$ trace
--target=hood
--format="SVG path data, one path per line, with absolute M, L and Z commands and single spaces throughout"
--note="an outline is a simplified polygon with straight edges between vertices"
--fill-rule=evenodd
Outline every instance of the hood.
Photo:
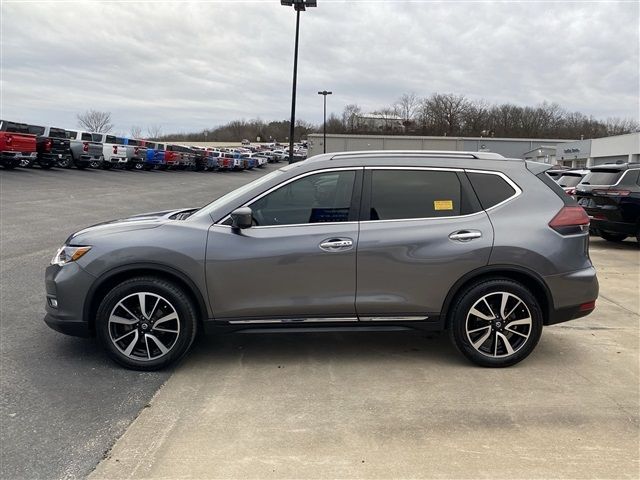
M 130 217 L 103 222 L 86 228 L 72 234 L 66 241 L 67 244 L 80 244 L 90 237 L 94 239 L 96 234 L 100 236 L 137 230 L 157 228 L 170 221 L 183 220 L 198 209 L 195 208 L 183 208 L 156 212 L 152 212 L 134 215 Z

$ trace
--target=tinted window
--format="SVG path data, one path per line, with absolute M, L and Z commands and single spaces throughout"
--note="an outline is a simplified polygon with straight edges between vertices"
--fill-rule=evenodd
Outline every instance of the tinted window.
M 49 136 L 53 138 L 67 138 L 65 130 L 56 128 L 50 128 L 49 132 Z
M 566 174 L 564 175 L 558 179 L 558 184 L 563 187 L 573 187 L 579 184 L 582 179 L 582 175 L 568 175 Z
M 115 144 L 116 142 L 116 137 L 114 136 L 107 135 L 106 138 L 106 143 L 110 143 Z
M 82 133 L 81 135 L 81 139 L 84 141 L 92 141 L 92 135 L 89 133 Z
M 355 171 L 335 171 L 306 176 L 281 187 L 251 204 L 255 221 L 258 226 L 299 224 L 329 222 L 343 222 L 349 220 L 351 199 L 355 177 Z
M 69 139 L 76 139 L 78 132 L 74 131 L 65 131 L 66 137 Z
M 40 126 L 29 125 L 28 128 L 30 134 L 39 135 L 43 135 L 45 130 L 45 128 Z
M 470 180 L 483 209 L 487 209 L 507 199 L 516 193 L 514 189 L 501 177 L 493 174 L 475 173 L 467 173 Z
M 96 142 L 103 142 L 103 135 L 98 133 L 92 133 L 91 136 L 92 136 L 92 140 Z
M 114 143 L 121 145 L 126 145 L 126 142 L 124 138 L 120 137 L 116 137 L 116 142 Z
M 461 185 L 456 172 L 417 170 L 375 170 L 372 172 L 370 220 L 381 220 L 438 217 L 461 215 Z
M 18 133 L 29 134 L 30 132 L 29 127 L 25 124 L 16 123 L 10 122 L 2 122 L 2 126 L 1 130 L 7 132 Z
M 593 169 L 590 173 L 585 176 L 583 183 L 589 185 L 612 185 L 616 183 L 622 175 L 623 171 L 619 170 L 615 170 L 605 169 L 601 170 Z

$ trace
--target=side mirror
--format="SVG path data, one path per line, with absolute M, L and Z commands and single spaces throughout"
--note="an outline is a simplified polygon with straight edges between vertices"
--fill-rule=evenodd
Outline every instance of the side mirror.
M 252 226 L 252 212 L 251 208 L 247 207 L 240 207 L 232 212 L 230 215 L 232 220 L 232 228 L 243 229 L 248 228 Z

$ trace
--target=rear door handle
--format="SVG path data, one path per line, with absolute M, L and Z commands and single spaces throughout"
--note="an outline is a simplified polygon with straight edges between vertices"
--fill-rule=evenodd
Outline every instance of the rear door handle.
M 328 251 L 332 251 L 347 250 L 353 248 L 353 243 L 352 239 L 346 238 L 334 238 L 323 241 L 319 246 L 322 250 Z
M 478 238 L 482 238 L 482 232 L 475 230 L 463 230 L 454 232 L 449 235 L 450 240 L 456 240 L 462 242 L 466 242 Z

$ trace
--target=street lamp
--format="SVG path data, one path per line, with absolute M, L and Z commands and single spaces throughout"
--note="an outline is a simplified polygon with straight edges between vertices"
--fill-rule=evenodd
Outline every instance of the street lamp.
M 326 99 L 327 95 L 331 95 L 332 93 L 333 92 L 329 91 L 324 90 L 317 93 L 320 95 L 323 95 L 324 104 L 323 113 L 323 153 L 326 153 Z
M 300 18 L 300 12 L 306 10 L 306 7 L 317 7 L 317 0 L 281 0 L 281 5 L 286 6 L 293 6 L 296 13 L 296 31 L 295 36 L 294 59 L 293 75 L 292 98 L 289 143 L 289 163 L 293 163 L 294 139 L 295 111 L 296 97 L 297 70 L 298 54 L 299 24 Z

